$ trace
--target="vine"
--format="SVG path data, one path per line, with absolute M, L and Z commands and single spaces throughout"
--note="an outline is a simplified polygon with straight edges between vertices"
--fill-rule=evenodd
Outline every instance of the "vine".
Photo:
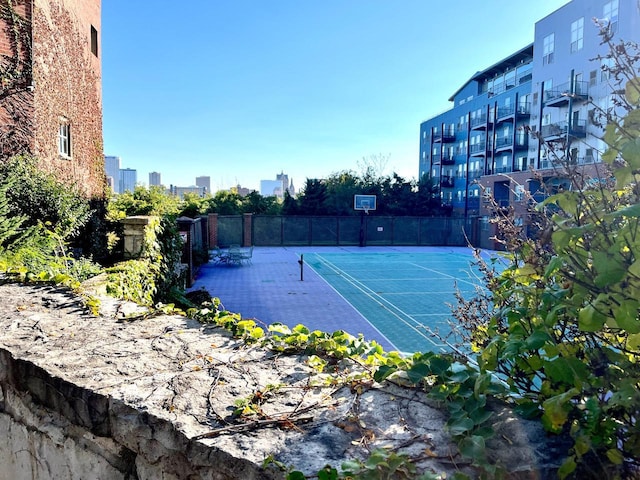
M 28 88 L 32 83 L 32 67 L 31 23 L 17 12 L 13 0 L 0 0 L 0 18 L 5 26 L 5 30 L 11 51 L 9 55 L 0 55 L 0 107 L 5 111 L 9 118 L 7 124 L 0 128 L 0 158 L 5 159 L 17 154 L 31 153 L 31 141 L 33 133 L 33 126 L 31 116 L 33 95 Z M 17 4 L 29 8 L 25 2 L 17 2 Z

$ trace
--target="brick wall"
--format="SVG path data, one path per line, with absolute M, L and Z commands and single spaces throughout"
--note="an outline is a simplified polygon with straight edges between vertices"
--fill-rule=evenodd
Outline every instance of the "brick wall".
M 100 49 L 100 0 L 34 0 L 33 33 L 34 131 L 35 146 L 34 153 L 40 160 L 43 169 L 53 173 L 63 181 L 77 185 L 88 197 L 103 197 L 106 183 L 103 154 Z M 71 132 L 71 155 L 68 159 L 60 155 L 58 149 L 58 133 L 61 120 L 69 123 Z M 97 57 L 91 50 L 91 26 L 97 31 L 98 44 Z

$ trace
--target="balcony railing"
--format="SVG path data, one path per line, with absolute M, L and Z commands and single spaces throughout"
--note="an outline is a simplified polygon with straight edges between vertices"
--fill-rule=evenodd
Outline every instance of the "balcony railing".
M 484 155 L 486 152 L 486 142 L 481 142 L 483 143 L 470 145 L 470 154 L 473 155 Z
M 454 165 L 455 163 L 455 158 L 451 155 L 447 153 L 442 156 L 442 162 L 441 160 L 442 165 Z
M 441 155 L 439 154 L 432 154 L 431 157 L 432 164 L 439 164 L 441 161 Z
M 507 149 L 515 146 L 517 149 L 524 148 L 528 148 L 528 136 L 524 135 L 517 135 L 514 142 L 513 136 L 504 137 L 500 137 L 496 139 L 496 150 Z
M 541 134 L 544 139 L 556 139 L 568 136 L 578 138 L 584 138 L 586 135 L 586 120 L 580 120 L 576 122 L 572 122 L 571 128 L 566 121 L 548 125 L 543 125 L 541 128 Z
M 484 114 L 483 115 L 471 119 L 470 122 L 470 126 L 472 130 L 481 129 L 482 129 L 486 128 L 487 124 L 487 116 L 488 115 Z
M 455 183 L 455 181 L 453 177 L 449 176 L 442 176 L 440 182 L 441 187 L 446 188 L 453 188 Z
M 437 130 L 433 132 L 433 143 L 440 142 L 444 142 L 446 143 L 455 141 L 455 134 L 456 136 L 455 129 L 448 128 L 443 131 Z
M 497 108 L 497 121 L 506 120 L 511 117 L 516 116 L 520 117 L 530 115 L 531 111 L 531 106 L 530 102 L 525 104 L 504 106 Z
M 588 82 L 578 81 L 573 83 L 569 82 L 554 88 L 544 91 L 544 102 L 546 106 L 559 107 L 569 103 L 570 100 L 577 102 L 587 101 L 588 97 Z

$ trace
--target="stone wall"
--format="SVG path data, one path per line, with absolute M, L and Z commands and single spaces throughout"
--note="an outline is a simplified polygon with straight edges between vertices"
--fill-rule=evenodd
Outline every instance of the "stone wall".
M 312 476 L 327 463 L 339 467 L 346 459 L 365 459 L 373 448 L 392 448 L 416 458 L 419 469 L 452 475 L 459 470 L 475 476 L 468 463 L 459 456 L 445 429 L 446 415 L 435 405 L 428 404 L 422 391 L 385 383 L 334 382 L 316 373 L 303 355 L 281 355 L 231 337 L 227 332 L 177 316 L 134 317 L 141 311 L 103 296 L 99 318 L 88 314 L 76 297 L 63 290 L 47 287 L 4 285 L 0 287 L 0 427 L 0 462 L 3 478 L 19 479 L 211 479 L 220 480 L 283 479 L 285 473 L 273 467 L 262 468 L 265 458 L 272 458 Z M 549 478 L 557 465 L 554 451 L 539 426 L 518 420 L 508 409 L 495 407 L 493 426 L 498 432 L 490 449 L 494 461 L 504 464 L 511 478 Z M 356 375 L 363 368 L 353 363 L 337 362 L 334 367 L 338 376 Z M 242 412 L 242 399 L 259 403 L 258 412 Z M 95 280 L 92 289 L 99 290 Z

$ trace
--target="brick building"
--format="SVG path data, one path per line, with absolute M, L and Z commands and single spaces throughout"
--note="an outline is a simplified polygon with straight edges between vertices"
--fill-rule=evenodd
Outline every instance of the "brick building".
M 100 41 L 100 0 L 0 0 L 0 158 L 7 158 L 15 154 L 28 153 L 35 156 L 43 170 L 53 173 L 62 181 L 75 185 L 90 198 L 104 198 L 106 181 L 103 152 Z

